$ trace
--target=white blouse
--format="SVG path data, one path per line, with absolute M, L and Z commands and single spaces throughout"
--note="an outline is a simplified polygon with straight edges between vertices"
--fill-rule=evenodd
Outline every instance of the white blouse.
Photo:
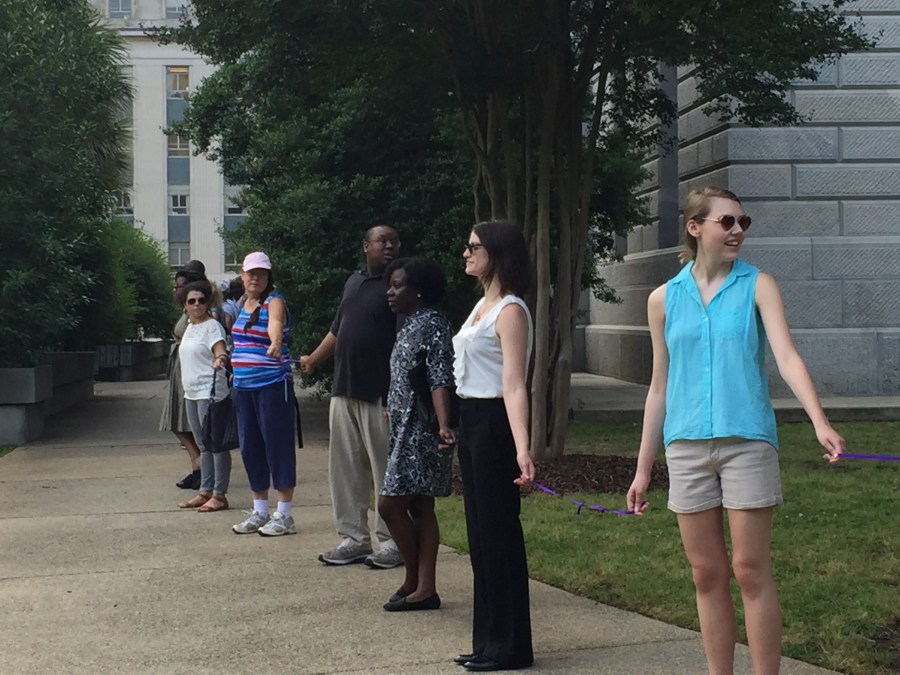
M 474 317 L 484 302 L 484 297 L 477 303 L 459 331 L 452 339 L 455 353 L 454 368 L 457 394 L 463 398 L 499 398 L 503 397 L 502 380 L 502 354 L 500 342 L 495 329 L 496 320 L 502 308 L 512 303 L 518 304 L 525 312 L 528 322 L 528 335 L 525 362 L 526 370 L 531 356 L 533 337 L 533 325 L 531 316 L 526 304 L 521 298 L 513 295 L 506 295 L 477 323 L 473 325 Z

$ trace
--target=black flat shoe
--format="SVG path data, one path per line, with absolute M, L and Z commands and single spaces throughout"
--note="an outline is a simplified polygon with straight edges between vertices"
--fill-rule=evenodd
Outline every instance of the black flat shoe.
M 503 665 L 496 661 L 482 657 L 478 657 L 463 664 L 463 666 L 466 670 L 476 672 L 486 672 L 503 670 L 507 669 Z
M 420 601 L 409 602 L 405 597 L 393 603 L 389 602 L 382 607 L 386 610 L 390 612 L 411 611 L 436 610 L 440 608 L 441 603 L 439 595 L 435 594 Z
M 477 660 L 481 658 L 479 654 L 471 653 L 467 654 L 461 654 L 453 659 L 454 663 L 458 665 L 463 666 L 468 662 Z
M 388 604 L 395 603 L 404 598 L 409 594 L 405 591 L 402 586 L 388 599 Z
M 505 664 L 481 656 L 469 661 L 462 665 L 466 670 L 474 672 L 486 672 L 512 670 L 516 670 L 530 667 L 532 664 L 528 662 L 521 665 Z
M 177 488 L 182 489 L 198 490 L 200 486 L 201 474 L 200 470 L 196 470 L 189 474 L 188 474 L 180 481 L 175 483 Z

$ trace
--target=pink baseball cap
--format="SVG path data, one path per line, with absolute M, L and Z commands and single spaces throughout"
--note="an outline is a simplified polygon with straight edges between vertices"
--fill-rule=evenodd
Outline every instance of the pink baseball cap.
M 247 271 L 255 269 L 262 269 L 271 270 L 272 268 L 271 262 L 268 256 L 262 252 L 251 252 L 243 259 L 242 270 Z

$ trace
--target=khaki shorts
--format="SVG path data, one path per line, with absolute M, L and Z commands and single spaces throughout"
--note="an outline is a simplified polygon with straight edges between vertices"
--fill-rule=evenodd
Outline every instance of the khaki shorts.
M 727 509 L 743 510 L 769 507 L 782 503 L 778 454 L 773 446 L 764 441 L 735 438 L 717 438 L 708 440 L 681 440 L 672 442 L 665 451 L 670 483 L 668 508 L 676 513 L 694 513 L 722 506 Z

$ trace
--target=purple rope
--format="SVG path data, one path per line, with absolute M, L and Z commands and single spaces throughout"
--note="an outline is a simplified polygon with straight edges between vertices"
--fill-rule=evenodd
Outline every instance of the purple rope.
M 606 512 L 618 515 L 634 515 L 634 510 L 611 509 L 598 504 L 587 504 L 577 499 L 565 497 L 566 500 L 577 506 L 576 516 L 585 508 L 599 512 Z M 534 487 L 541 491 L 554 496 L 564 496 L 546 486 L 537 482 L 531 482 Z
M 843 452 L 838 455 L 839 458 L 844 458 L 881 461 L 900 461 L 900 455 L 887 455 L 869 454 L 849 453 Z

